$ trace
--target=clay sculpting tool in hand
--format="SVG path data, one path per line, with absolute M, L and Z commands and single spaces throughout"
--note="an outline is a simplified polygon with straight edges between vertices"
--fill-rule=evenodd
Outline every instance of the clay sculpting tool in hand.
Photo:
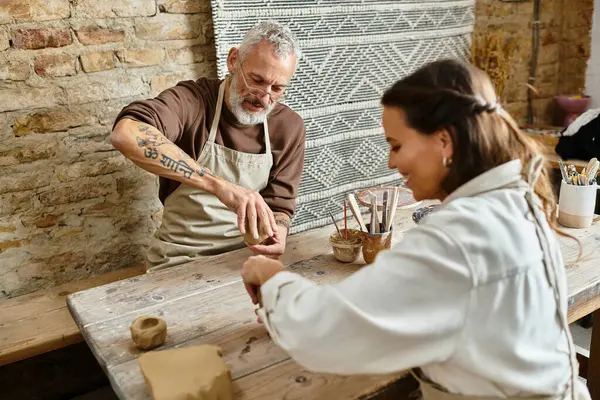
M 387 232 L 387 228 L 388 206 L 388 190 L 385 190 L 385 191 L 383 195 L 383 205 L 382 218 L 381 225 L 384 232 Z
M 379 233 L 380 229 L 379 228 L 379 220 L 377 206 L 377 197 L 373 192 L 369 191 L 368 192 L 370 198 L 371 208 L 371 233 Z
M 347 197 L 350 207 L 355 219 L 359 225 L 361 230 L 362 231 L 366 233 L 367 229 L 363 221 L 361 212 L 356 199 L 354 195 L 350 193 L 347 196 Z
M 329 213 L 329 214 L 334 224 L 339 236 L 340 236 L 341 239 L 342 235 L 338 226 L 332 213 L 331 212 L 330 210 Z

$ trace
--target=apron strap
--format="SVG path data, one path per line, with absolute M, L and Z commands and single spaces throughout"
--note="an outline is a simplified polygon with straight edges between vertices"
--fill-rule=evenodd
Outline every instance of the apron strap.
M 225 89 L 227 80 L 223 80 L 219 87 L 218 97 L 217 100 L 214 118 L 213 119 L 209 135 L 207 142 L 211 144 L 215 142 L 216 135 L 220 118 L 224 96 Z
M 222 109 L 222 105 L 224 101 L 224 97 L 226 85 L 227 80 L 225 79 L 220 83 L 215 113 L 212 123 L 207 143 L 212 144 L 215 142 L 216 134 L 218 129 L 218 125 Z M 268 129 L 267 118 L 263 122 L 264 133 L 265 149 L 265 154 L 271 154 L 271 146 L 269 133 Z
M 271 154 L 271 146 L 267 120 L 266 116 L 263 124 L 265 147 L 265 153 L 267 154 Z

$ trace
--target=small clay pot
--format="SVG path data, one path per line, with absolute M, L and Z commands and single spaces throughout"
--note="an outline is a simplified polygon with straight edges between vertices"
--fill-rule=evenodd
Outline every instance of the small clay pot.
M 146 350 L 152 349 L 163 344 L 167 335 L 167 327 L 165 321 L 156 317 L 142 316 L 135 320 L 130 327 L 132 339 L 138 348 Z
M 354 262 L 358 259 L 362 245 L 360 230 L 348 229 L 348 239 L 344 239 L 345 231 L 341 229 L 342 237 L 336 232 L 330 235 L 329 241 L 333 249 L 333 254 L 336 259 L 341 262 L 348 263 Z

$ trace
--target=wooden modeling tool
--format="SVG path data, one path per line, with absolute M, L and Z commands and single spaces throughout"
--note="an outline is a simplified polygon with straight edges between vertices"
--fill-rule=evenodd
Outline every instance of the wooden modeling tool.
M 369 191 L 368 193 L 370 198 L 371 206 L 371 233 L 379 233 L 380 229 L 379 228 L 379 220 L 377 208 L 377 197 L 374 193 Z
M 384 232 L 387 232 L 387 228 L 388 206 L 388 190 L 386 190 L 383 194 L 383 204 L 382 219 L 381 224 L 383 228 Z
M 387 228 L 386 226 L 387 231 L 390 231 L 392 226 L 396 211 L 399 198 L 399 188 L 395 187 L 393 191 L 391 205 L 391 211 L 389 216 L 388 219 Z
M 366 234 L 367 230 L 367 229 L 363 221 L 362 215 L 356 199 L 354 195 L 350 193 L 347 196 L 348 202 L 355 219 L 359 225 L 361 231 L 365 232 Z

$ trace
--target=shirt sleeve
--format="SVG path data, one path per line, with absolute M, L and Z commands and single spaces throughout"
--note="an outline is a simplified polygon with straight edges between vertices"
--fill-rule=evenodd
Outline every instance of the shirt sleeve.
M 136 101 L 125 107 L 116 118 L 115 124 L 123 118 L 128 118 L 154 126 L 156 128 L 172 142 L 177 143 L 192 124 L 200 117 L 200 113 L 204 111 L 204 102 L 202 98 L 193 87 L 193 82 L 181 82 L 176 86 L 165 90 L 156 97 L 152 99 Z
M 289 123 L 296 128 L 288 133 L 292 136 L 282 151 L 278 158 L 276 165 L 271 169 L 269 181 L 267 185 L 261 192 L 261 194 L 273 212 L 281 212 L 291 217 L 295 211 L 297 203 L 298 191 L 304 164 L 305 148 L 305 127 L 302 118 L 298 117 Z
M 327 285 L 318 285 L 296 274 L 286 271 L 278 273 L 261 287 L 263 306 L 258 312 L 274 340 L 305 368 L 320 372 L 347 374 L 374 374 L 395 372 L 446 360 L 452 355 L 461 336 L 469 302 L 471 283 L 467 261 L 458 247 L 450 238 L 438 229 L 422 225 L 407 232 L 403 241 L 391 250 L 381 253 L 374 264 L 363 268 L 339 283 Z

